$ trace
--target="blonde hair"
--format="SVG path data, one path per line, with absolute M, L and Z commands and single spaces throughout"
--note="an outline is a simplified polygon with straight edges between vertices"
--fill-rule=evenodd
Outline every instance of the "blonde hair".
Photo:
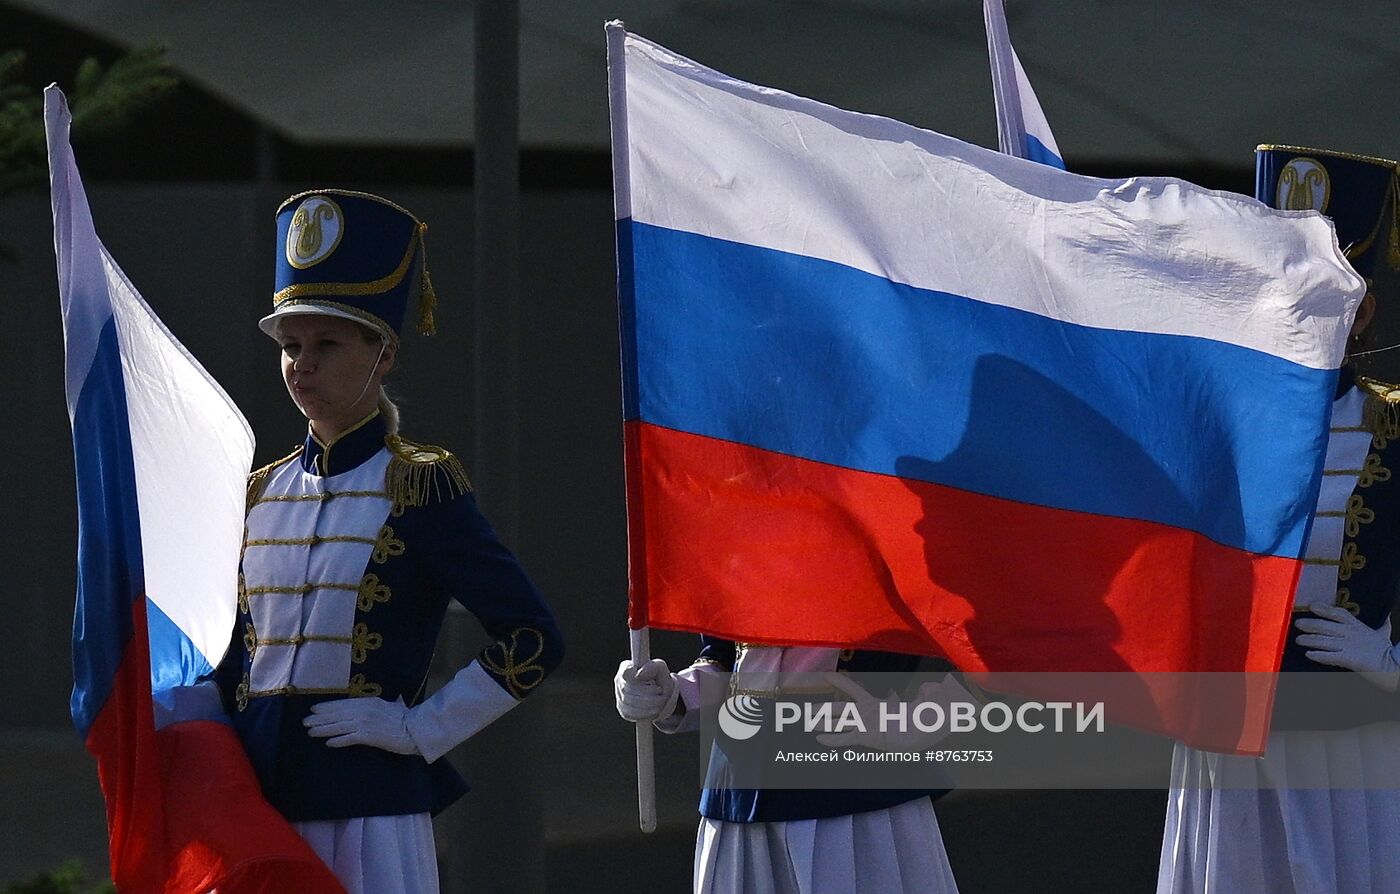
M 377 408 L 384 421 L 388 434 L 397 434 L 399 430 L 400 418 L 400 412 L 398 406 L 389 394 L 385 386 L 381 384 L 378 397 Z M 381 356 L 384 349 L 392 347 L 396 356 L 397 350 L 397 345 L 393 344 L 384 334 L 366 325 L 361 331 L 367 343 L 381 343 Z
M 380 385 L 377 407 L 385 423 L 387 434 L 397 434 L 399 429 L 400 413 L 398 406 L 392 399 L 383 385 Z

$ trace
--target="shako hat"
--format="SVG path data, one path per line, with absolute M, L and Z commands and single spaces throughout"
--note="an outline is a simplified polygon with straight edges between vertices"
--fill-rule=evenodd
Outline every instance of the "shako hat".
M 1332 150 L 1276 145 L 1259 145 L 1256 150 L 1256 198 L 1279 210 L 1317 210 L 1333 220 L 1339 245 L 1354 268 L 1371 286 L 1383 263 L 1390 271 L 1400 270 L 1400 231 L 1397 227 L 1397 214 L 1400 210 L 1400 174 L 1394 161 Z
M 259 321 L 260 329 L 273 336 L 278 318 L 294 314 L 322 314 L 354 320 L 376 331 L 390 343 L 397 344 L 409 305 L 417 299 L 419 334 L 433 334 L 436 298 L 425 265 L 423 236 L 427 226 L 404 208 L 380 196 L 348 190 L 322 189 L 295 194 L 280 204 L 276 216 L 277 257 L 272 312 Z

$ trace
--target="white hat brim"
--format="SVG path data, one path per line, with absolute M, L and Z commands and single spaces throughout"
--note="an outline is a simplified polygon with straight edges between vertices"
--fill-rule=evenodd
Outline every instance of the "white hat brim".
M 379 328 L 361 317 L 336 307 L 313 304 L 291 304 L 280 306 L 270 314 L 260 319 L 258 323 L 259 328 L 270 337 L 276 337 L 276 321 L 284 317 L 295 315 L 315 315 L 335 317 L 349 320 L 359 324 L 388 340 L 388 336 Z

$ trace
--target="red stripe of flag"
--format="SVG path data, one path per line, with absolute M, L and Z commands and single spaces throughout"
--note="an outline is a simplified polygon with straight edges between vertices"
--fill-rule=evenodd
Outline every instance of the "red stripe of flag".
M 913 480 L 850 470 L 632 421 L 626 425 L 632 627 L 654 626 L 772 644 L 870 648 L 947 657 L 963 671 L 1108 672 L 1273 671 L 1282 643 L 1272 631 L 1285 630 L 1290 604 L 1262 594 L 1290 594 L 1302 564 L 1296 560 L 1251 554 L 1166 525 L 1033 506 Z M 1266 686 L 1242 722 L 1238 703 L 1229 706 L 1240 743 L 1261 742 L 1270 702 Z M 1142 588 L 1141 579 L 1172 582 L 1171 592 L 1201 594 L 1192 601 L 1157 600 Z M 1193 710 L 1179 692 L 1157 692 L 1157 704 L 1182 703 L 1182 710 Z M 978 561 L 995 544 L 996 563 Z M 1156 724 L 1190 738 L 1192 732 L 1163 723 Z M 1084 601 L 1085 592 L 1102 593 L 1100 601 Z
M 303 840 L 266 801 L 232 727 L 215 721 L 188 721 L 159 730 L 154 729 L 145 598 L 133 602 L 133 634 L 122 660 L 110 695 L 88 732 L 86 747 L 98 760 L 99 779 L 108 808 L 109 847 L 113 879 L 119 891 L 137 894 L 196 894 L 217 888 L 220 894 L 345 894 L 343 886 Z

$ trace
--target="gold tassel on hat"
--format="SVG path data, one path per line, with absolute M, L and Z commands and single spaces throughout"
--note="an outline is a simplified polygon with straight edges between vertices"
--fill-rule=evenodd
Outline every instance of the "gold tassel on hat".
M 425 268 L 421 278 L 421 292 L 419 302 L 419 316 L 417 328 L 418 334 L 426 336 L 434 335 L 436 331 L 435 318 L 436 294 Z
M 435 314 L 437 297 L 430 278 L 426 264 L 426 248 L 423 236 L 427 229 L 427 223 L 420 223 L 418 228 L 419 248 L 421 259 L 420 292 L 419 303 L 419 317 L 417 327 L 418 334 L 425 336 L 430 336 L 436 333 Z

